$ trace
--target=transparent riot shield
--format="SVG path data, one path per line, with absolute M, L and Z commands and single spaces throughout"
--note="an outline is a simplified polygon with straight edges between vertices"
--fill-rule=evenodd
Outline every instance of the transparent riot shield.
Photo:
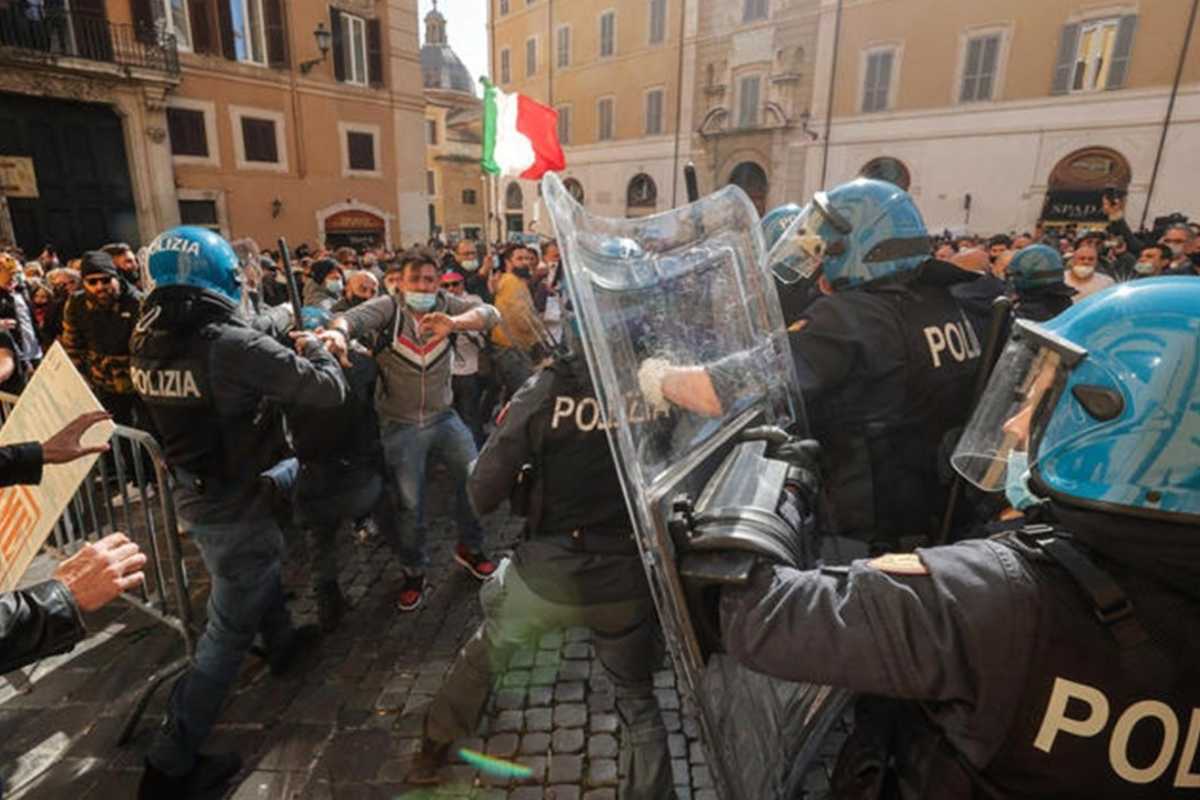
M 759 218 L 747 195 L 731 186 L 687 207 L 640 219 L 608 219 L 587 213 L 552 174 L 543 179 L 543 191 L 557 235 L 582 343 L 681 690 L 698 711 L 709 765 L 719 795 L 728 800 L 790 800 L 799 796 L 807 771 L 831 722 L 840 715 L 846 693 L 823 687 L 779 681 L 751 671 L 713 649 L 713 624 L 694 611 L 697 594 L 687 566 L 706 542 L 687 523 L 703 518 L 728 544 L 748 528 L 772 531 L 784 557 L 799 562 L 806 560 L 804 543 L 791 541 L 775 512 L 787 467 L 764 457 L 765 441 L 745 442 L 747 429 L 771 425 L 804 432 L 803 407 L 772 276 L 767 269 Z M 646 359 L 662 359 L 679 366 L 702 366 L 733 359 L 735 389 L 716 415 L 704 416 L 676 407 L 655 409 L 643 396 L 638 373 Z M 716 586 L 738 569 L 719 565 Z

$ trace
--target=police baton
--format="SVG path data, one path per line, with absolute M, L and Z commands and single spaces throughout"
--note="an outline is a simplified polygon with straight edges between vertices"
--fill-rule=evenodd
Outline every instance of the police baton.
M 989 322 L 986 343 L 976 375 L 972 393 L 972 413 L 982 398 L 995 365 L 1011 311 L 1011 300 L 1003 295 L 993 300 Z M 941 545 L 947 542 L 955 511 L 963 489 L 963 477 L 955 471 L 953 482 L 936 544 Z M 970 420 L 971 414 L 966 418 Z
M 302 315 L 302 301 L 299 288 L 291 266 L 289 250 L 285 238 L 279 237 L 278 242 L 280 257 L 285 275 L 288 292 L 294 315 L 293 330 L 303 330 Z

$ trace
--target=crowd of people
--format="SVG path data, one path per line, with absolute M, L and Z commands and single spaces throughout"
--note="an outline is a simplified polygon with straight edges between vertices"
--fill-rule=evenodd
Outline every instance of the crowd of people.
M 482 246 L 467 240 L 395 250 L 347 248 L 270 252 L 245 239 L 231 245 L 207 230 L 185 227 L 166 231 L 140 252 L 116 242 L 62 263 L 50 246 L 32 261 L 10 246 L 0 256 L 0 389 L 18 394 L 52 343 L 59 341 L 113 419 L 156 435 L 172 470 L 178 514 L 213 577 L 207 626 L 191 668 L 172 689 L 168 720 L 149 751 L 141 797 L 194 797 L 238 772 L 237 755 L 200 752 L 254 638 L 261 634 L 272 673 L 282 674 L 347 612 L 337 577 L 337 533 L 352 525 L 375 526 L 400 563 L 394 606 L 403 613 L 419 608 L 430 590 L 426 518 L 431 463 L 443 464 L 455 491 L 456 563 L 484 584 L 485 623 L 469 642 L 430 709 L 411 782 L 435 783 L 451 742 L 474 727 L 498 664 L 494 659 L 546 624 L 588 624 L 608 643 L 596 650 L 615 681 L 635 768 L 622 778 L 629 797 L 663 797 L 671 793 L 669 755 L 653 697 L 651 671 L 661 653 L 650 597 L 602 426 L 572 430 L 552 408 L 595 395 L 577 348 L 563 347 L 573 332 L 557 243 Z M 1105 198 L 1108 225 L 1088 230 L 929 237 L 910 197 L 889 185 L 859 180 L 803 211 L 792 279 L 778 269 L 780 297 L 814 434 L 825 447 L 823 533 L 862 540 L 875 555 L 930 542 L 947 512 L 940 463 L 965 426 L 995 299 L 1008 296 L 1013 308 L 1004 328 L 1053 322 L 1080 300 L 1119 282 L 1200 274 L 1200 230 L 1177 215 L 1137 234 L 1127 226 L 1121 200 Z M 653 404 L 715 417 L 731 399 L 730 367 L 661 364 L 638 378 Z M 479 515 L 499 507 L 522 478 L 528 460 L 540 465 L 539 498 L 528 512 L 529 538 L 509 562 L 492 559 Z M 309 534 L 318 625 L 295 626 L 286 608 L 279 574 L 287 527 Z M 782 667 L 769 649 L 789 634 L 743 636 L 779 627 L 754 598 L 728 613 L 749 621 L 727 636 L 740 660 L 796 680 L 816 679 Z M 873 233 L 875 249 L 841 241 L 866 198 L 895 216 L 896 226 Z M 1013 460 L 1006 494 L 1011 512 L 1036 518 L 1036 500 Z M 293 299 L 285 270 L 290 263 L 301 297 Z M 780 586 L 802 580 L 780 571 Z M 903 693 L 882 681 L 872 691 Z

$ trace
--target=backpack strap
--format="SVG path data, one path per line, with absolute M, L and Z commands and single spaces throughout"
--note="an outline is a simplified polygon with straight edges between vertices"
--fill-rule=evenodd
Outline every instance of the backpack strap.
M 1133 604 L 1119 584 L 1106 572 L 1094 563 L 1074 542 L 1070 535 L 1049 525 L 1025 525 L 1014 535 L 1024 543 L 1040 551 L 1066 571 L 1089 599 L 1098 620 L 1107 628 L 1123 651 L 1146 645 L 1151 639 L 1133 612 Z

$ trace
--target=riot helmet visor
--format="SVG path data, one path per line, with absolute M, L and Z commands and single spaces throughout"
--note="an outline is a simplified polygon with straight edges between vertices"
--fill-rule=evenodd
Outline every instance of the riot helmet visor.
M 1025 320 L 1018 320 L 1010 341 L 997 363 L 985 392 L 974 412 L 951 458 L 951 464 L 962 476 L 981 490 L 992 492 L 1004 490 L 1011 479 L 1019 479 L 1019 475 L 1009 476 L 1009 470 L 1027 471 L 1036 466 L 1040 439 L 1066 384 L 1067 373 L 1086 356 L 1085 351 Z

